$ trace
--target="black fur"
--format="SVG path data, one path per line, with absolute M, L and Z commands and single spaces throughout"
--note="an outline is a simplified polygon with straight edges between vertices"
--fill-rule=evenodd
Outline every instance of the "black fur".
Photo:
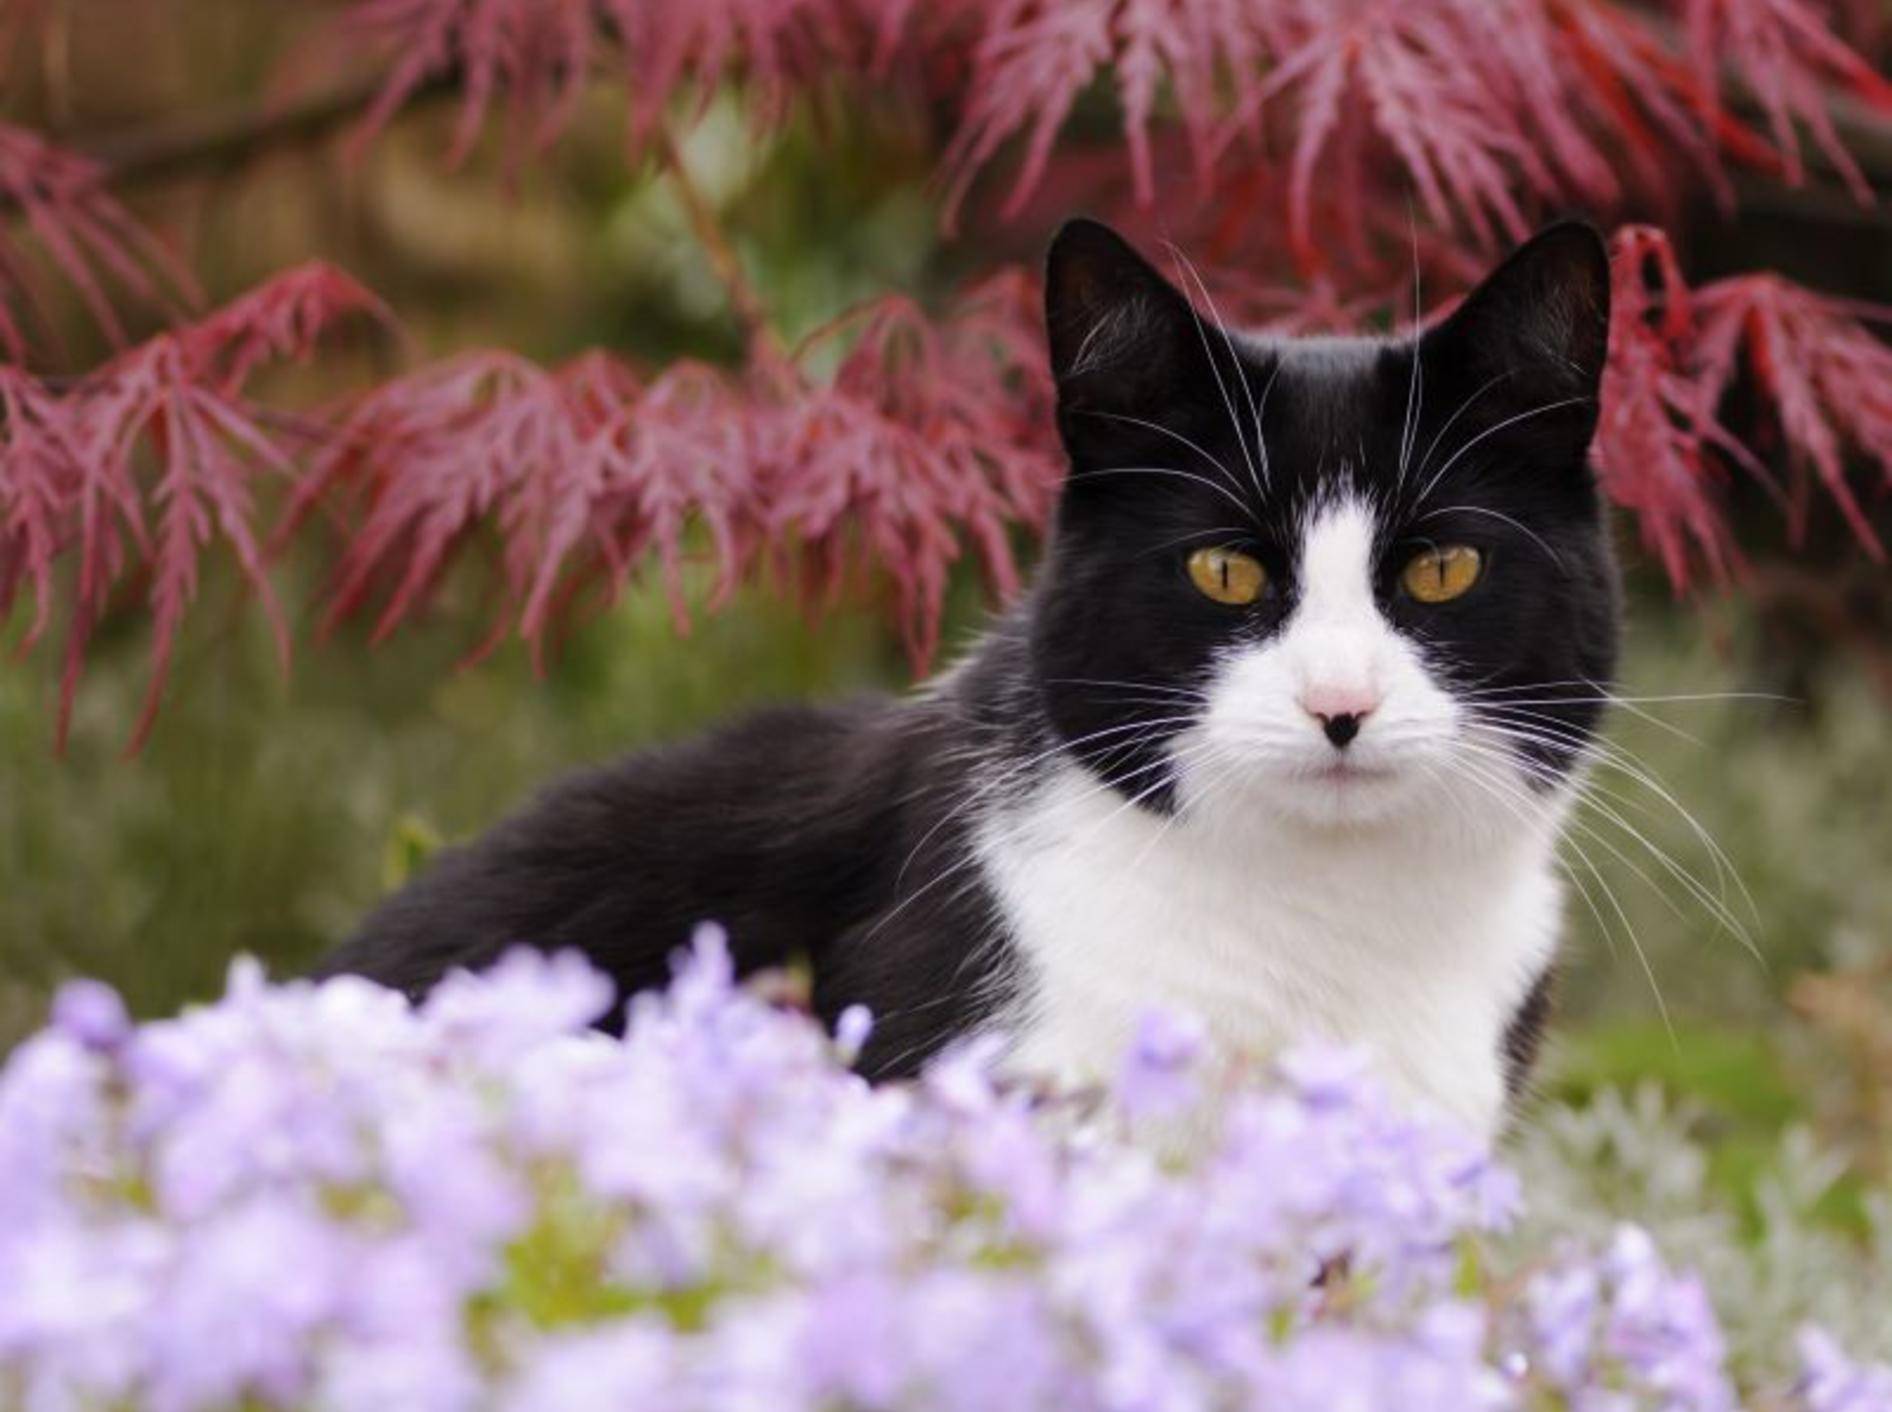
M 1608 681 L 1616 649 L 1615 581 L 1596 487 L 1585 463 L 1606 336 L 1608 272 L 1598 237 L 1585 226 L 1559 226 L 1536 238 L 1422 340 L 1235 341 L 1195 315 L 1188 300 L 1104 226 L 1074 221 L 1054 243 L 1048 273 L 1048 333 L 1071 472 L 1036 586 L 960 669 L 915 698 L 780 709 L 565 780 L 470 846 L 450 850 L 372 916 L 323 969 L 363 973 L 419 996 L 451 967 L 481 967 L 514 943 L 582 949 L 628 993 L 662 982 L 672 954 L 702 919 L 724 923 L 741 970 L 808 958 L 823 1016 L 863 1001 L 878 1018 L 862 1067 L 873 1075 L 903 1074 L 1011 996 L 1017 983 L 1002 920 L 969 846 L 980 803 L 993 792 L 1028 786 L 1046 753 L 1069 752 L 1146 808 L 1171 808 L 1162 743 L 1181 726 L 1156 724 L 1176 708 L 1095 682 L 1198 683 L 1219 646 L 1271 633 L 1295 603 L 1295 529 L 1310 502 L 1345 485 L 1379 507 L 1382 609 L 1454 684 L 1484 689 Z M 1476 544 L 1487 557 L 1486 576 L 1461 601 L 1426 608 L 1398 591 L 1398 565 L 1428 541 Z M 1183 566 L 1192 547 L 1234 542 L 1265 562 L 1271 588 L 1252 609 L 1228 609 L 1192 589 Z M 1559 743 L 1525 748 L 1547 786 L 1597 725 L 1594 692 L 1545 708 Z M 1521 1077 L 1548 1002 L 1540 984 L 1506 1037 L 1504 1063 Z M 1267 475 L 1234 496 L 1213 465 L 1260 468 L 1265 440 Z M 1421 415 L 1408 435 L 1414 356 L 1421 357 Z M 1151 732 L 1121 731 L 1090 746 L 1072 744 L 1140 720 Z
M 1507 1097 L 1514 1103 L 1522 1096 L 1526 1083 L 1539 1055 L 1556 1006 L 1556 972 L 1553 966 L 1541 972 L 1510 1020 L 1503 1037 L 1502 1056 Z

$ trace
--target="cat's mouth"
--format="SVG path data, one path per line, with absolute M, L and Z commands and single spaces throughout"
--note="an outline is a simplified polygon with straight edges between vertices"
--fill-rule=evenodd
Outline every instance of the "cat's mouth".
M 1368 763 L 1347 755 L 1337 755 L 1317 766 L 1311 773 L 1311 779 L 1343 785 L 1387 780 L 1397 772 L 1389 765 Z

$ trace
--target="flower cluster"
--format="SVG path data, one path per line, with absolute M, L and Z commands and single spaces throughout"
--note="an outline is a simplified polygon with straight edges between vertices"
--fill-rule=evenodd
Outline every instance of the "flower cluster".
M 870 1087 L 847 1069 L 871 1022 L 850 1011 L 834 1036 L 734 985 L 725 948 L 704 937 L 667 994 L 639 998 L 621 1041 L 585 1029 L 610 1003 L 610 986 L 575 958 L 517 953 L 484 978 L 453 977 L 421 1009 L 358 979 L 275 986 L 239 964 L 220 1003 L 135 1028 L 109 989 L 79 983 L 0 1075 L 0 1408 L 83 1408 L 729 1409 L 1653 1408 L 1705 1412 L 1737 1406 L 1714 1316 L 1698 1282 L 1667 1270 L 1646 1235 L 1627 1229 L 1602 1253 L 1515 1273 L 1495 1269 L 1488 1237 L 1515 1217 L 1516 1182 L 1467 1138 L 1386 1106 L 1357 1055 L 1310 1049 L 1284 1055 L 1267 1081 L 1228 1085 L 1185 1025 L 1152 1019 L 1108 1095 L 1044 1097 L 995 1082 L 988 1048 L 959 1048 L 912 1085 Z M 1892 1406 L 1892 1372 L 1859 1366 L 1811 1330 L 1791 1404 L 1808 1412 L 1862 1412 Z

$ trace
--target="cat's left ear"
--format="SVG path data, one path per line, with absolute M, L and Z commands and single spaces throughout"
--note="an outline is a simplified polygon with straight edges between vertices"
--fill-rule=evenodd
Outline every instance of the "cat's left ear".
M 1210 377 L 1197 317 L 1188 299 L 1114 230 L 1098 222 L 1080 219 L 1067 222 L 1052 243 L 1046 266 L 1046 320 L 1052 371 L 1057 384 L 1060 420 L 1068 447 L 1077 455 L 1092 441 L 1122 441 L 1124 419 L 1161 419 L 1188 390 Z
M 1610 277 L 1608 253 L 1600 234 L 1586 223 L 1572 221 L 1550 226 L 1520 247 L 1467 296 L 1455 312 L 1421 339 L 1426 373 L 1455 372 L 1471 391 L 1489 386 L 1488 405 L 1547 420 L 1546 426 L 1567 426 L 1586 440 L 1594 427 L 1598 392 L 1608 346 Z

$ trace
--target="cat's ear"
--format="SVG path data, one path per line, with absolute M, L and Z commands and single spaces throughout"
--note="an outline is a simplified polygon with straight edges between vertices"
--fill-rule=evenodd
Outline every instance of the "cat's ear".
M 1608 344 L 1610 273 L 1607 250 L 1598 232 L 1586 223 L 1571 221 L 1549 227 L 1517 249 L 1465 298 L 1457 310 L 1422 339 L 1426 371 L 1454 369 L 1474 388 L 1490 387 L 1489 401 L 1517 413 L 1538 407 L 1556 423 L 1573 427 L 1586 439 L 1594 423 L 1597 396 Z
M 1089 219 L 1067 221 L 1050 246 L 1046 275 L 1046 318 L 1052 370 L 1057 384 L 1061 417 L 1069 434 L 1083 434 L 1084 417 L 1147 416 L 1159 411 L 1187 377 L 1203 372 L 1202 342 L 1190 301 L 1111 228 Z

